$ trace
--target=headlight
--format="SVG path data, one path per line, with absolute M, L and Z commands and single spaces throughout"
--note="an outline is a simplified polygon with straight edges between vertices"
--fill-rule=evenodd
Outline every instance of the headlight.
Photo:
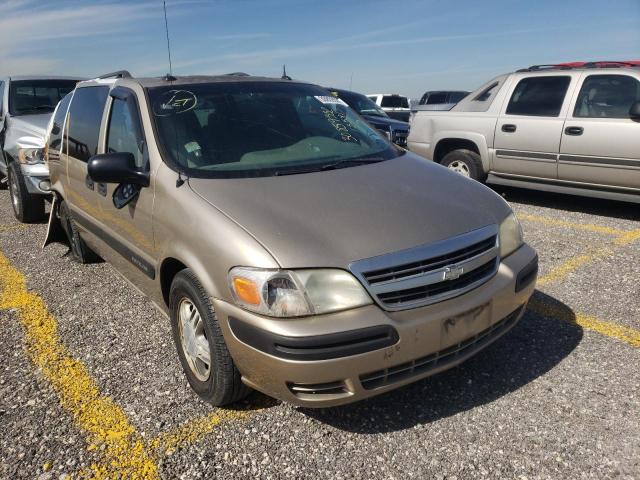
M 505 258 L 519 248 L 523 243 L 523 232 L 521 226 L 514 213 L 512 212 L 509 216 L 504 219 L 500 226 L 499 232 L 500 254 L 501 258 Z
M 239 306 L 257 313 L 277 317 L 293 317 L 326 313 L 358 307 L 372 303 L 371 299 L 357 280 L 346 271 L 335 269 L 277 270 L 236 267 L 229 272 L 229 284 L 235 300 Z
M 45 157 L 44 152 L 44 148 L 22 148 L 18 150 L 18 159 L 20 163 L 32 165 L 33 164 L 43 163 Z

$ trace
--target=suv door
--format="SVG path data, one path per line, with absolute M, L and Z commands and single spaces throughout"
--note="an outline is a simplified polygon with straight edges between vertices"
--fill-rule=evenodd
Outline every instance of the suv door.
M 525 77 L 516 82 L 508 96 L 509 100 L 503 107 L 496 126 L 494 146 L 495 152 L 492 171 L 552 179 L 557 179 L 557 158 L 559 150 L 561 134 L 570 96 L 566 93 L 574 88 L 575 78 L 568 74 L 558 74 L 554 75 L 541 75 Z
M 4 137 L 5 121 L 4 102 L 5 82 L 0 79 L 0 174 L 5 173 L 6 167 L 4 161 Z
M 120 210 L 114 206 L 113 195 L 118 185 L 97 183 L 94 194 L 97 207 L 96 232 L 109 248 L 105 255 L 107 260 L 115 265 L 118 270 L 137 285 L 143 286 L 155 278 L 155 259 L 152 220 L 154 193 L 152 180 L 151 187 L 141 188 L 137 196 Z M 103 142 L 105 153 L 127 152 L 133 154 L 137 168 L 141 171 L 149 171 L 149 157 L 138 104 L 135 93 L 127 88 L 115 87 L 110 94 Z
M 66 166 L 65 200 L 81 228 L 90 231 L 87 227 L 95 213 L 94 191 L 95 185 L 87 175 L 87 163 L 90 157 L 98 153 L 98 143 L 101 123 L 109 90 L 109 86 L 90 86 L 76 89 L 70 104 L 65 135 L 66 143 L 65 147 L 66 151 L 60 154 L 62 164 Z
M 640 188 L 640 123 L 629 118 L 629 111 L 632 104 L 640 100 L 640 81 L 632 75 L 617 72 L 604 74 L 600 73 L 584 74 L 579 92 L 576 96 L 572 111 L 566 120 L 562 137 L 558 170 L 559 179 L 605 185 L 636 188 Z

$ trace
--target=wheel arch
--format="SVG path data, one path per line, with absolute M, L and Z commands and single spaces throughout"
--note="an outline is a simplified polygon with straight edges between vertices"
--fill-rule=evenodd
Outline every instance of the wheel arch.
M 459 149 L 463 149 L 470 150 L 478 154 L 481 158 L 483 169 L 485 173 L 489 172 L 489 157 L 486 139 L 481 134 L 470 134 L 462 132 L 451 132 L 447 134 L 440 135 L 434 142 L 433 161 L 440 164 L 444 156 L 452 151 Z

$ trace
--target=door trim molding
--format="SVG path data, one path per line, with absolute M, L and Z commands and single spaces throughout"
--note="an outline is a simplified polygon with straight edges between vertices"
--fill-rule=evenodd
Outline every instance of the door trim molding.
M 548 163 L 556 163 L 558 155 L 556 154 L 536 152 L 531 152 L 515 150 L 497 149 L 495 154 L 500 157 L 511 157 L 543 162 Z
M 605 157 L 599 157 L 585 156 L 565 154 L 561 154 L 559 158 L 559 163 L 568 164 L 595 164 L 598 166 L 619 166 L 635 168 L 640 168 L 640 161 Z

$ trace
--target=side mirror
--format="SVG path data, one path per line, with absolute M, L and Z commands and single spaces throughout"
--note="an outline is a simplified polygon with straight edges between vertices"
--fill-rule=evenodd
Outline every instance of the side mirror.
M 90 158 L 88 164 L 88 173 L 90 178 L 95 182 L 125 184 L 134 185 L 142 187 L 148 187 L 150 182 L 148 173 L 139 171 L 135 164 L 135 159 L 133 154 L 125 152 L 118 152 L 95 155 Z
M 640 121 L 640 101 L 637 101 L 631 105 L 629 112 L 629 117 L 633 120 Z

